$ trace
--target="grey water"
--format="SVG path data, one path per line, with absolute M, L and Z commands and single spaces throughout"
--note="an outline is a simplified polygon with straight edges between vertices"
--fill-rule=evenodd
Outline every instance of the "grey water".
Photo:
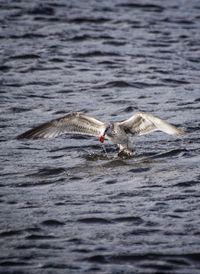
M 200 104 L 200 1 L 172 0 L 167 1 L 155 0 L 91 0 L 87 1 L 73 0 L 68 1 L 62 0 L 27 1 L 23 0 L 0 0 L 0 273 L 108 273 L 173 273 L 177 274 L 200 273 Z M 186 130 L 187 134 L 182 137 L 174 137 L 158 132 L 149 135 L 133 138 L 135 149 L 134 157 L 127 159 L 118 157 L 116 147 L 107 141 L 104 150 L 96 138 L 64 136 L 49 140 L 25 141 L 16 140 L 17 135 L 34 126 L 74 111 L 82 111 L 103 121 L 123 120 L 140 110 L 152 113 Z

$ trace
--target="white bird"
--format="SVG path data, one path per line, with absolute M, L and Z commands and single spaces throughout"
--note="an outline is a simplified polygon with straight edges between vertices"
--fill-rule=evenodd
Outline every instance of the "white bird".
M 104 142 L 105 138 L 110 140 L 119 147 L 119 154 L 133 155 L 133 147 L 129 140 L 129 134 L 136 135 L 142 135 L 147 134 L 154 131 L 161 131 L 171 135 L 184 135 L 185 133 L 183 129 L 178 128 L 171 124 L 163 120 L 148 113 L 142 112 L 136 113 L 126 120 L 117 122 L 105 123 L 98 120 L 83 113 L 79 112 L 73 112 L 57 119 L 52 120 L 48 122 L 42 124 L 23 133 L 16 138 L 19 139 L 28 139 L 49 138 L 56 137 L 62 134 L 88 135 L 97 137 L 102 144 Z

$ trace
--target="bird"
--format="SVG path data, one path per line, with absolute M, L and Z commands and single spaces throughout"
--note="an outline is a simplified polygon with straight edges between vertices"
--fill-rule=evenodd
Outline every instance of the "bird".
M 61 117 L 47 122 L 33 128 L 17 136 L 17 140 L 24 139 L 40 139 L 38 138 L 47 139 L 56 137 L 62 134 L 86 135 L 90 136 L 94 136 L 98 138 L 99 142 L 103 144 L 106 138 L 118 146 L 118 155 L 123 154 L 128 156 L 132 156 L 134 149 L 132 144 L 130 141 L 130 135 L 136 136 L 137 135 L 144 135 L 156 131 L 161 131 L 170 135 L 175 135 L 180 136 L 185 134 L 185 132 L 182 128 L 178 128 L 175 126 L 149 113 L 143 112 L 137 112 L 129 118 L 125 120 L 113 122 L 105 123 L 95 118 L 85 114 L 82 112 L 73 112 Z

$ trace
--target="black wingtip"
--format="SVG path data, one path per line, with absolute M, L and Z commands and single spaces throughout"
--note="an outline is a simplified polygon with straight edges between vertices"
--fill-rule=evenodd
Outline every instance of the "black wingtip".
M 36 129 L 31 129 L 21 134 L 16 137 L 17 140 L 30 139 L 37 139 L 37 136 L 34 136 L 35 130 Z
M 26 139 L 34 139 L 45 138 L 42 133 L 44 130 L 49 128 L 50 125 L 51 127 L 51 122 L 47 122 L 47 123 L 42 124 L 36 127 L 32 128 L 17 136 L 18 141 L 19 140 Z
M 26 132 L 24 133 L 23 133 L 17 136 L 16 139 L 18 140 L 31 139 L 31 138 L 27 136 Z
M 14 139 L 19 140 L 25 139 L 21 136 L 24 134 L 19 134 L 21 135 L 15 136 L 17 137 Z
M 15 138 L 18 140 L 29 139 L 27 138 L 25 133 L 19 135 Z

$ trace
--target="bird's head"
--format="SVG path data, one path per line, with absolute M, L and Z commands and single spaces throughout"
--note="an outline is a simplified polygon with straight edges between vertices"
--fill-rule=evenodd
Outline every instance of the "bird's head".
M 104 131 L 104 133 L 103 134 L 99 136 L 99 141 L 102 143 L 104 143 L 105 139 L 105 135 L 111 136 L 112 134 L 113 126 L 114 128 L 113 124 L 109 124 Z

